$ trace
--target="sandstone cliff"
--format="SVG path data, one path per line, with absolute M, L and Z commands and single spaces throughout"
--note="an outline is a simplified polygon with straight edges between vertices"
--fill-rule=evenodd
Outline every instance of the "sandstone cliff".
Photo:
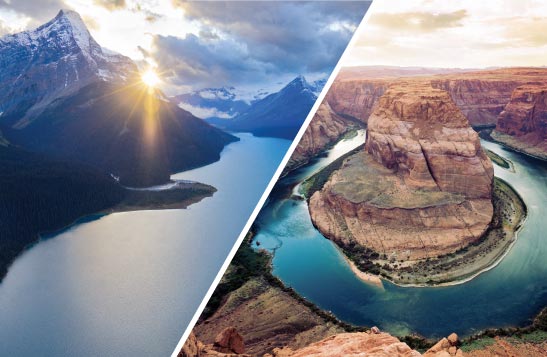
M 284 171 L 290 171 L 308 162 L 313 157 L 325 150 L 351 129 L 358 127 L 358 124 L 335 113 L 325 100 L 319 107 L 310 124 L 307 128 L 298 145 L 291 157 Z
M 386 89 L 394 80 L 393 78 L 386 79 L 382 78 L 371 78 L 373 79 L 349 80 L 337 80 L 333 83 L 326 96 L 326 100 L 335 112 L 341 114 L 346 115 L 367 123 L 369 117 L 372 112 L 377 101 L 383 94 Z
M 513 91 L 510 102 L 505 106 L 504 111 L 499 115 L 497 127 L 491 134 L 493 138 L 513 148 L 547 160 L 547 82 L 540 84 L 533 84 L 521 86 Z
M 547 73 L 544 71 L 537 72 L 514 69 L 500 69 L 496 70 L 471 71 L 471 72 L 438 76 L 431 79 L 432 86 L 447 91 L 455 103 L 467 118 L 472 126 L 494 125 L 497 121 L 497 117 L 504 107 L 510 100 L 512 91 L 518 86 L 529 81 L 536 80 Z
M 429 83 L 433 88 L 445 90 L 452 100 L 468 120 L 471 125 L 477 127 L 492 126 L 496 124 L 499 115 L 510 101 L 515 88 L 525 85 L 543 83 L 547 77 L 547 69 L 539 68 L 510 68 L 491 70 L 466 70 L 444 69 L 436 70 L 423 68 L 375 67 L 364 67 L 353 69 L 344 69 L 332 85 L 321 106 L 290 160 L 284 172 L 287 172 L 307 162 L 313 157 L 333 144 L 357 121 L 366 125 L 380 98 L 388 87 L 401 81 L 413 81 L 419 83 Z M 526 144 L 511 143 L 511 136 L 501 141 L 517 148 L 523 148 Z M 530 147 L 538 144 L 537 137 L 521 140 Z M 505 135 L 499 130 L 498 137 Z M 542 149 L 535 153 L 541 153 Z
M 296 349 L 343 331 L 340 327 L 320 316 L 293 296 L 280 288 L 269 284 L 262 278 L 253 278 L 238 289 L 230 293 L 216 312 L 208 319 L 199 323 L 193 330 L 200 341 L 211 346 L 220 340 L 219 335 L 226 329 L 235 328 L 244 341 L 244 352 L 254 356 L 261 356 L 274 348 L 287 346 Z
M 493 167 L 481 147 L 478 135 L 470 126 L 467 119 L 451 100 L 445 91 L 432 88 L 426 83 L 402 82 L 390 87 L 388 92 L 380 98 L 377 109 L 369 119 L 369 128 L 365 150 L 378 162 L 389 169 L 393 169 L 402 174 L 407 185 L 417 188 L 438 188 L 440 191 L 465 194 L 468 198 L 490 198 L 492 189 Z
M 423 69 L 419 71 L 406 71 L 402 68 L 391 68 L 365 70 L 366 76 L 359 72 L 351 71 L 342 72 L 333 84 L 326 97 L 333 110 L 338 113 L 352 116 L 366 123 L 377 101 L 389 85 L 396 83 L 402 79 L 409 80 L 429 81 L 433 87 L 447 91 L 452 99 L 467 118 L 472 126 L 493 125 L 497 122 L 497 117 L 509 102 L 513 91 L 519 86 L 532 83 L 544 82 L 547 75 L 547 68 L 508 68 L 492 70 L 444 70 L 451 73 L 435 74 L 435 71 Z
M 452 79 L 440 80 L 431 80 L 432 87 L 446 90 L 473 126 L 486 126 L 495 124 L 498 116 L 508 101 L 512 90 L 520 83 L 515 81 L 503 81 L 472 79 Z
M 319 230 L 342 246 L 357 244 L 384 255 L 386 260 L 403 260 L 407 266 L 418 260 L 449 254 L 478 240 L 486 230 L 492 218 L 493 208 L 491 200 L 493 173 L 492 164 L 480 147 L 479 137 L 445 91 L 432 88 L 428 82 L 408 81 L 391 86 L 379 100 L 375 110 L 369 119 L 367 135 L 366 152 L 356 154 L 346 160 L 341 168 L 332 175 L 321 191 L 315 192 L 308 203 L 312 220 Z

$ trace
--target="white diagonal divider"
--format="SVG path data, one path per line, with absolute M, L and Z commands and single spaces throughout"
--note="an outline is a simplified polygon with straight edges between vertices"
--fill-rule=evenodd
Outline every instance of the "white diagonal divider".
M 373 11 L 374 3 L 382 0 L 373 0 L 371 3 L 359 25 L 355 31 L 347 46 L 317 99 L 307 117 L 269 183 L 257 204 L 235 243 L 220 269 L 202 301 L 171 355 L 171 357 L 176 357 L 190 334 L 224 274 L 240 246 L 263 206 L 273 188 L 277 182 L 282 172 L 297 146 L 320 105 L 338 74 L 342 66 L 344 58 L 357 41 L 358 33 L 365 25 Z

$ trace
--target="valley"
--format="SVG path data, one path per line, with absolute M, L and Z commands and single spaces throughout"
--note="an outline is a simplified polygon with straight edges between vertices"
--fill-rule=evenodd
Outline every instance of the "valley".
M 205 120 L 223 129 L 236 132 L 247 132 L 260 137 L 273 137 L 291 140 L 295 137 L 316 100 L 318 91 L 319 93 L 325 83 L 321 81 L 312 83 L 308 83 L 303 76 L 298 76 L 277 92 L 266 95 L 265 97 L 254 100 L 247 108 L 243 108 L 236 102 L 233 103 L 234 108 L 241 108 L 241 112 L 234 113 L 233 118 L 226 118 L 222 119 L 214 117 Z
M 184 183 L 164 191 L 140 191 L 127 189 L 108 176 L 90 166 L 59 160 L 55 160 L 8 145 L 0 148 L 0 184 L 1 188 L 0 213 L 2 220 L 2 235 L 0 239 L 0 281 L 5 277 L 12 262 L 25 250 L 40 240 L 41 234 L 50 233 L 59 230 L 88 215 L 147 209 L 183 208 L 213 194 L 216 190 L 213 186 L 197 183 Z
M 307 195 L 312 222 L 324 236 L 334 241 L 353 261 L 363 271 L 383 276 L 398 284 L 414 286 L 419 285 L 449 284 L 464 281 L 496 263 L 515 239 L 515 233 L 525 216 L 526 208 L 519 196 L 505 183 L 498 179 L 494 191 L 492 181 L 493 171 L 492 164 L 480 146 L 478 135 L 467 124 L 467 120 L 444 91 L 438 90 L 420 82 L 393 84 L 380 99 L 368 122 L 366 148 L 348 157 L 335 168 L 327 167 L 321 185 Z
M 56 230 L 18 256 L 0 285 L 0 338 L 4 341 L 3 349 L 12 355 L 61 354 L 68 349 L 74 354 L 110 355 L 114 350 L 116 355 L 127 356 L 138 354 L 170 354 L 181 333 L 181 327 L 189 322 L 232 246 L 234 241 L 225 237 L 238 235 L 291 142 L 286 139 L 256 138 L 249 134 L 237 134 L 240 140 L 226 147 L 219 162 L 173 175 L 171 180 L 199 182 L 216 189 L 213 195 L 180 210 L 180 201 L 167 209 L 134 211 L 134 202 L 130 202 L 132 211 L 87 216 L 62 230 Z M 98 187 L 90 193 L 91 197 L 100 197 Z M 103 206 L 93 212 L 111 212 Z M 42 326 L 56 326 L 46 330 Z M 212 220 L 222 224 L 211 224 Z M 231 170 L 235 165 L 240 169 Z M 37 343 L 28 343 L 29 339 Z

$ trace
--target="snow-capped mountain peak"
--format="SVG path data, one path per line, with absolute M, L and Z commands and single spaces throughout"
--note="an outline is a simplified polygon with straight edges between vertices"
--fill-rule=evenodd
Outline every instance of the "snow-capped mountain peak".
M 299 75 L 291 81 L 286 87 L 294 86 L 305 87 L 309 87 L 309 83 L 308 83 L 303 75 Z
M 43 108 L 56 99 L 74 92 L 94 81 L 125 81 L 137 72 L 137 66 L 127 57 L 102 48 L 93 38 L 79 14 L 71 10 L 61 10 L 53 19 L 35 29 L 0 37 L 0 88 L 4 94 L 0 101 L 0 111 L 4 112 L 3 117 L 17 116 L 20 120 L 15 126 L 27 125 L 29 118 L 40 113 Z
M 98 45 L 92 38 L 87 28 L 79 14 L 77 12 L 70 10 L 61 10 L 53 21 L 57 20 L 61 22 L 68 21 L 70 25 L 70 29 L 73 37 L 76 42 L 82 51 L 89 53 L 92 45 Z
M 77 12 L 70 10 L 60 10 L 58 14 L 50 21 L 33 30 L 24 31 L 16 34 L 7 35 L 0 39 L 0 45 L 17 44 L 27 46 L 34 48 L 40 46 L 41 42 L 45 40 L 49 42 L 55 42 L 68 48 L 73 40 L 81 50 L 89 53 L 92 46 L 99 46 L 92 38 L 83 21 Z

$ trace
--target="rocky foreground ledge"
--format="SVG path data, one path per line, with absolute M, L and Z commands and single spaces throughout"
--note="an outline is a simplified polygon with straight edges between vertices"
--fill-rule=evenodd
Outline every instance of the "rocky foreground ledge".
M 380 331 L 376 326 L 365 332 L 344 333 L 336 334 L 302 348 L 295 350 L 289 347 L 276 348 L 270 353 L 261 354 L 261 357 L 304 357 L 308 356 L 321 357 L 347 356 L 388 357 L 435 357 L 464 356 L 460 346 L 458 336 L 454 333 L 447 337 L 442 339 L 427 351 L 423 355 L 395 337 Z M 219 333 L 215 340 L 214 344 L 203 344 L 192 332 L 179 354 L 179 357 L 244 357 L 259 356 L 255 354 L 246 354 L 244 341 L 235 328 L 230 327 Z
M 244 348 L 244 341 L 234 328 L 228 329 L 220 333 L 215 344 L 206 345 L 199 341 L 192 332 L 179 354 L 179 357 L 305 357 L 311 356 L 316 357 L 409 357 L 505 357 L 543 357 L 547 348 L 545 340 L 536 341 L 537 336 L 527 334 L 526 338 L 512 337 L 496 337 L 482 340 L 474 347 L 465 342 L 463 344 L 455 333 L 443 338 L 430 348 L 422 353 L 411 348 L 405 343 L 387 333 L 381 332 L 378 328 L 374 327 L 366 332 L 341 333 L 331 336 L 302 348 L 294 350 L 288 347 L 276 348 L 270 353 L 260 354 L 251 354 L 239 353 L 229 348 L 233 347 L 237 349 Z

